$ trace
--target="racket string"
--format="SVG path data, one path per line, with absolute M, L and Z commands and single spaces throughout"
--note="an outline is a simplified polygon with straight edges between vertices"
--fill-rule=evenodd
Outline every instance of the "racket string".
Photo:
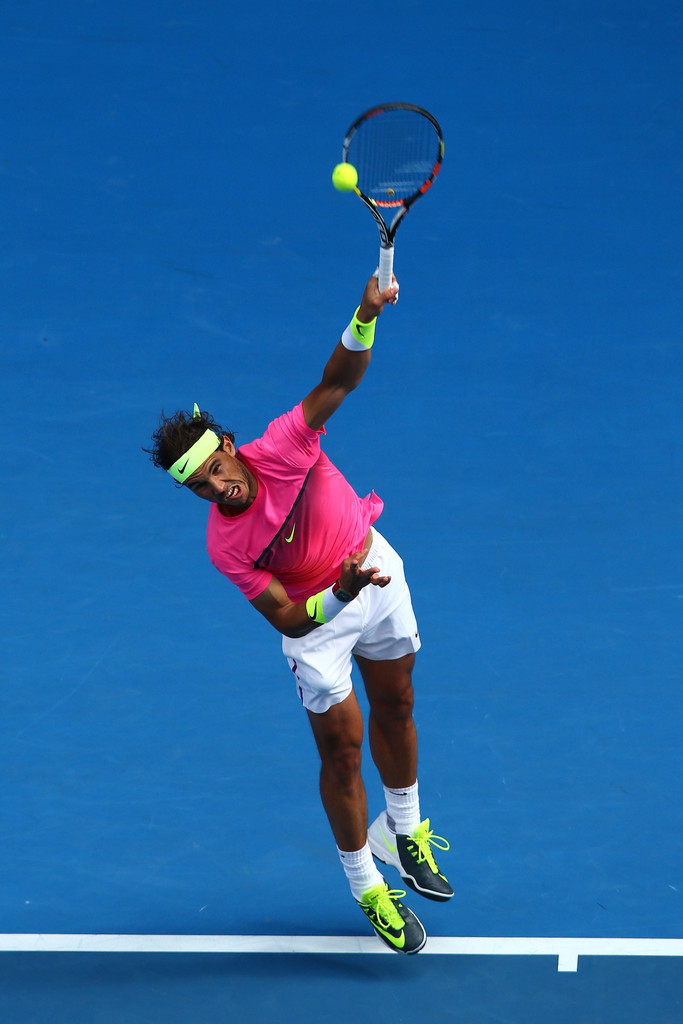
M 380 206 L 397 206 L 420 190 L 431 177 L 440 159 L 440 138 L 432 122 L 417 112 L 402 109 L 385 111 L 360 124 L 350 141 L 348 159 L 358 172 L 360 190 Z

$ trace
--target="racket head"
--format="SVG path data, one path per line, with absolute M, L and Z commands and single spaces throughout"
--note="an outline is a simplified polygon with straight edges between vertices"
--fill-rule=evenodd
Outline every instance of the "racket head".
M 342 160 L 353 165 L 358 173 L 357 191 L 370 204 L 381 209 L 402 207 L 406 209 L 429 189 L 440 170 L 444 151 L 443 137 L 439 123 L 427 110 L 413 104 L 401 103 L 387 103 L 369 109 L 354 121 L 347 131 L 343 144 Z

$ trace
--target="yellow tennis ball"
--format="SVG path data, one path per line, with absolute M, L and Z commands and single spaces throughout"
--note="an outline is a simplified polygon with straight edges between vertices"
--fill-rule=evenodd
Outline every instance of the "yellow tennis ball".
M 357 186 L 358 176 L 356 169 L 349 163 L 344 162 L 338 164 L 334 169 L 332 175 L 332 181 L 336 189 L 342 192 L 352 191 Z

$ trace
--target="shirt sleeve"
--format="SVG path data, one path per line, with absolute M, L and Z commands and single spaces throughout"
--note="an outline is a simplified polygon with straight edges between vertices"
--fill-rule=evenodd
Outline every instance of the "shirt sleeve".
M 272 421 L 263 439 L 266 445 L 272 448 L 284 463 L 294 466 L 312 466 L 320 454 L 320 436 L 326 432 L 324 426 L 317 430 L 310 428 L 306 423 L 301 402 L 289 412 Z
M 273 578 L 273 574 L 267 570 L 246 567 L 242 570 L 233 565 L 229 567 L 222 565 L 220 557 L 210 556 L 212 565 L 234 584 L 249 601 L 253 600 L 267 588 Z

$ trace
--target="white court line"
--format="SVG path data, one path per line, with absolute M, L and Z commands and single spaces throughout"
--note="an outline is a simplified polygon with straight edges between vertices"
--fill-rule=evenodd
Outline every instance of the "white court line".
M 375 936 L 192 935 L 79 934 L 0 933 L 0 952 L 80 952 L 175 953 L 307 954 L 395 954 Z M 493 937 L 431 937 L 420 955 L 445 955 L 558 956 L 558 971 L 577 972 L 579 956 L 651 956 L 662 957 L 683 956 L 683 939 L 638 938 Z

